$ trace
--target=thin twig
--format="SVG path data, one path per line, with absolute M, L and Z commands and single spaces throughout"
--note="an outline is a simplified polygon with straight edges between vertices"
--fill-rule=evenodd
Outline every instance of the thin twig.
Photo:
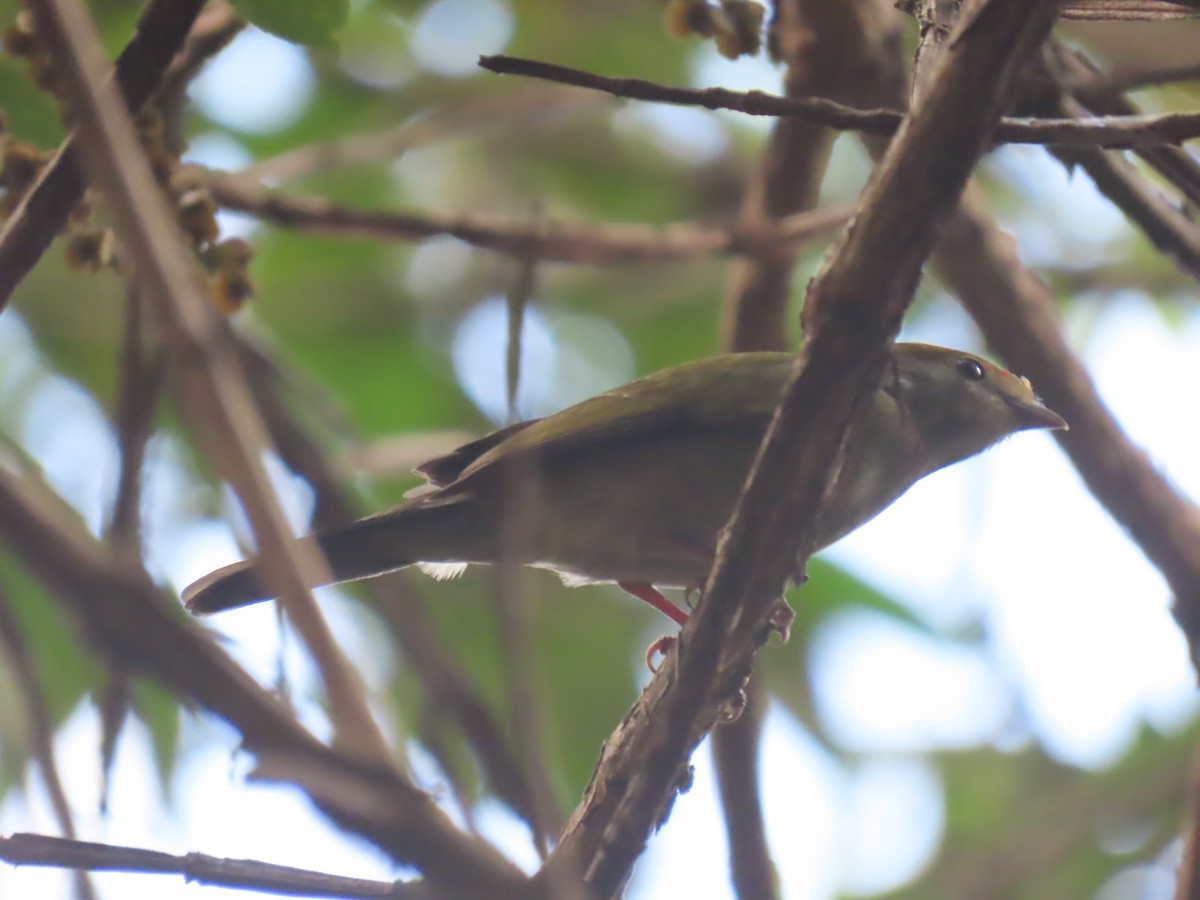
M 499 55 L 481 57 L 479 65 L 498 74 L 513 74 L 594 89 L 619 97 L 715 110 L 728 110 L 756 116 L 797 117 L 826 127 L 889 137 L 899 129 L 903 116 L 891 110 L 861 110 L 825 99 L 779 97 L 759 91 L 738 92 L 722 88 L 689 89 L 665 85 L 638 78 L 612 78 L 564 66 L 515 57 Z M 992 135 L 992 142 L 1101 147 L 1113 149 L 1129 149 L 1150 144 L 1177 144 L 1200 136 L 1200 113 L 1168 113 L 1155 115 L 1098 117 L 1083 123 L 1073 119 L 1002 119 Z
M 1086 78 L 1079 78 L 1066 85 L 1073 92 L 1085 96 L 1121 95 L 1127 92 L 1166 86 L 1200 80 L 1200 64 L 1192 64 L 1144 68 L 1133 71 L 1120 71 L 1109 73 L 1098 72 Z
M 152 435 L 155 417 L 164 382 L 164 355 L 156 349 L 147 356 L 145 325 L 143 313 L 144 300 L 133 280 L 128 280 L 118 388 L 114 425 L 120 457 L 116 496 L 105 532 L 105 539 L 116 553 L 134 563 L 141 557 L 141 507 L 143 468 L 146 446 Z M 130 700 L 128 676 L 119 659 L 109 659 L 107 681 L 96 704 L 100 715 L 102 737 L 100 746 L 102 770 L 101 809 L 107 809 L 111 772 L 118 736 L 127 716 Z
M 1187 817 L 1184 829 L 1182 858 L 1177 871 L 1176 886 L 1174 900 L 1200 900 L 1200 748 L 1193 756 L 1187 782 Z
M 532 256 L 540 260 L 597 265 L 670 262 L 724 254 L 761 253 L 819 238 L 841 227 L 849 217 L 849 207 L 841 206 L 788 216 L 773 223 L 722 229 L 681 223 L 662 226 L 630 225 L 601 226 L 559 223 L 549 220 L 539 223 L 478 213 L 461 216 L 375 212 L 351 209 L 322 198 L 285 195 L 256 182 L 210 170 L 201 170 L 203 179 L 221 206 L 260 217 L 279 225 L 343 237 L 362 237 L 409 242 L 444 236 L 454 237 L 474 247 L 520 258 Z
M 1161 21 L 1196 17 L 1200 12 L 1196 0 L 1067 0 L 1060 15 L 1065 19 L 1092 21 Z
M 499 723 L 466 674 L 441 644 L 421 601 L 401 572 L 370 579 L 362 587 L 371 605 L 385 622 L 404 659 L 413 669 L 426 696 L 425 705 L 437 718 L 453 721 L 474 753 L 492 791 L 529 823 L 534 817 L 533 795 L 519 761 L 510 746 Z M 314 489 L 317 504 L 312 523 L 319 528 L 335 527 L 359 517 L 360 511 L 352 505 L 327 458 L 312 436 L 296 421 L 279 394 L 282 377 L 261 353 L 242 343 L 242 353 L 251 388 L 281 458 L 294 471 L 303 476 Z M 453 771 L 448 761 L 444 761 L 448 772 Z
M 36 761 L 59 828 L 67 839 L 76 839 L 76 831 L 68 799 L 58 772 L 53 745 L 53 722 L 47 706 L 47 700 L 35 662 L 25 641 L 24 634 L 6 591 L 0 585 L 0 639 L 19 689 L 18 693 L 24 703 L 31 736 L 33 755 Z M 96 900 L 95 889 L 83 868 L 76 865 L 74 875 L 76 895 L 80 900 Z
M 114 425 L 120 454 L 120 464 L 116 497 L 105 536 L 123 553 L 134 559 L 140 552 L 140 517 L 142 473 L 146 447 L 153 433 L 153 424 L 164 383 L 165 363 L 162 351 L 155 348 L 148 357 L 142 312 L 144 300 L 135 284 L 130 282 L 128 286 L 118 393 Z
M 481 100 L 435 111 L 426 116 L 383 131 L 312 143 L 251 164 L 236 174 L 257 181 L 287 182 L 333 169 L 383 161 L 393 162 L 411 150 L 456 138 L 481 136 L 502 128 L 534 133 L 537 128 L 595 109 L 611 102 L 590 92 L 556 86 L 539 88 Z
M 517 752 L 530 788 L 534 814 L 530 825 L 538 852 L 545 860 L 551 840 L 563 826 L 562 818 L 548 777 L 541 745 L 544 737 L 543 698 L 535 672 L 529 595 L 534 585 L 528 571 L 515 565 L 500 565 L 496 577 L 499 636 L 507 677 L 507 693 Z M 536 457 L 515 457 L 503 469 L 503 505 L 512 512 L 502 517 L 501 560 L 528 558 L 527 549 L 545 524 L 538 519 L 538 512 L 546 508 L 541 495 L 543 487 Z M 537 259 L 529 257 L 518 260 L 517 274 L 506 297 L 508 341 L 506 351 L 506 383 L 510 422 L 518 420 L 516 403 L 521 371 L 521 338 L 525 312 L 534 295 L 537 278 Z
M 12 864 L 54 867 L 69 867 L 81 870 L 181 875 L 187 882 L 295 896 L 350 898 L 395 898 L 399 900 L 432 900 L 433 896 L 425 885 L 353 878 L 248 859 L 221 858 L 199 853 L 180 855 L 133 847 L 62 839 L 33 833 L 16 833 L 0 839 L 0 859 Z
M 183 46 L 164 75 L 160 94 L 166 96 L 182 94 L 204 66 L 231 43 L 245 29 L 246 24 L 227 3 L 219 0 L 211 0 L 195 23 Z
M 1141 109 L 1126 96 L 1109 91 L 1105 92 L 1072 85 L 1086 84 L 1088 78 L 1097 72 L 1097 67 L 1083 52 L 1066 47 L 1061 41 L 1055 40 L 1048 44 L 1039 63 L 1041 82 L 1049 82 L 1047 109 L 1038 109 L 1038 113 L 1048 113 L 1086 119 L 1099 115 L 1141 115 Z M 1192 206 L 1200 206 L 1200 164 L 1186 148 L 1179 146 L 1140 147 L 1134 152 L 1180 192 Z

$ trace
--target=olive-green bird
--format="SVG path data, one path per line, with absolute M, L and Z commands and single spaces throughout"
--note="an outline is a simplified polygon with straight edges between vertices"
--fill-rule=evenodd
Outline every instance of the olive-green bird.
M 547 417 L 507 427 L 416 468 L 429 483 L 424 491 L 393 510 L 310 536 L 327 560 L 335 582 L 362 579 L 415 564 L 512 563 L 552 569 L 568 583 L 615 582 L 681 623 L 687 614 L 661 596 L 654 587 L 701 587 L 712 565 L 718 532 L 728 520 L 793 366 L 792 354 L 762 352 L 725 355 L 677 366 L 605 393 Z M 1027 429 L 1066 429 L 1066 421 L 1040 403 L 1029 382 L 969 353 L 922 344 L 896 343 L 879 389 L 847 441 L 844 463 L 820 522 L 818 548 L 826 546 L 877 515 L 923 476 L 980 452 L 1008 435 Z M 251 559 L 219 569 L 186 588 L 183 600 L 194 613 L 210 613 L 269 599 Z

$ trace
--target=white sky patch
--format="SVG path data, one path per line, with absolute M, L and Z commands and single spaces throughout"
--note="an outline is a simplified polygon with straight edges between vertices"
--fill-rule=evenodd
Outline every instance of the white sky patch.
M 522 324 L 521 370 L 516 403 L 521 417 L 541 417 L 623 383 L 632 378 L 633 354 L 623 334 L 604 318 L 588 315 L 562 315 L 549 321 L 537 306 L 531 305 L 524 312 Z M 457 330 L 452 344 L 452 356 L 458 381 L 482 412 L 498 424 L 507 420 L 506 376 L 507 308 L 504 299 L 495 296 L 480 303 L 464 317 Z
M 461 241 L 447 236 L 422 242 L 413 252 L 403 276 L 405 288 L 419 301 L 434 298 L 453 289 L 469 271 L 474 251 Z
M 706 111 L 669 105 L 631 104 L 618 109 L 613 115 L 613 123 L 617 130 L 631 132 L 646 131 L 663 151 L 681 162 L 691 165 L 699 165 L 715 159 L 725 151 L 729 142 L 722 123 Z
M 436 0 L 423 11 L 415 23 L 411 43 L 413 56 L 422 67 L 435 74 L 450 77 L 463 77 L 479 74 L 478 57 L 502 52 L 511 37 L 513 28 L 512 14 L 507 5 L 499 0 Z
M 979 652 L 937 641 L 878 613 L 850 612 L 837 615 L 823 626 L 815 638 L 811 663 L 820 720 L 839 743 L 857 752 L 915 752 L 976 746 L 989 740 L 1002 726 L 1011 709 L 1011 701 Z
M 1006 183 L 1037 204 L 1042 212 L 1037 216 L 1023 216 L 1017 221 L 1004 223 L 1014 234 L 1026 265 L 1058 265 L 1069 262 L 1081 268 L 1112 261 L 1113 242 L 1125 236 L 1131 226 L 1111 202 L 1100 193 L 1089 176 L 1081 170 L 1070 171 L 1038 147 L 1019 145 L 1008 145 L 999 148 L 986 158 L 984 165 L 1000 174 Z
M 846 786 L 845 829 L 848 851 L 843 860 L 842 890 L 856 895 L 880 893 L 897 888 L 917 876 L 935 855 L 944 829 L 944 809 L 941 780 L 935 767 L 926 759 L 919 757 L 886 757 L 866 759 L 852 770 Z
M 233 130 L 257 134 L 271 133 L 289 125 L 302 113 L 314 89 L 314 75 L 306 54 L 301 47 L 249 26 L 232 43 L 207 65 L 190 85 L 189 94 L 207 117 Z

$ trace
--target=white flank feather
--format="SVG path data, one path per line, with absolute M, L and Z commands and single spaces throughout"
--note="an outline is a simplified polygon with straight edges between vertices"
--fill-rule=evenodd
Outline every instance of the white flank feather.
M 450 580 L 461 576 L 468 566 L 468 562 L 417 562 L 417 567 L 428 576 L 438 581 Z

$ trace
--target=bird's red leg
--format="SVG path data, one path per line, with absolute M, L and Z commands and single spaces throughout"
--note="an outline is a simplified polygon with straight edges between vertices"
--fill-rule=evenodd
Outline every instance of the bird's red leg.
M 687 622 L 689 614 L 667 599 L 649 583 L 641 582 L 617 581 L 618 585 L 622 590 L 643 601 L 670 618 L 681 626 Z
M 618 581 L 618 585 L 621 589 L 643 601 L 670 618 L 682 627 L 688 619 L 688 613 L 667 599 L 649 583 L 638 582 Z M 654 661 L 655 656 L 665 656 L 671 644 L 677 639 L 669 634 L 652 643 L 646 652 L 646 665 L 653 671 L 658 671 Z

